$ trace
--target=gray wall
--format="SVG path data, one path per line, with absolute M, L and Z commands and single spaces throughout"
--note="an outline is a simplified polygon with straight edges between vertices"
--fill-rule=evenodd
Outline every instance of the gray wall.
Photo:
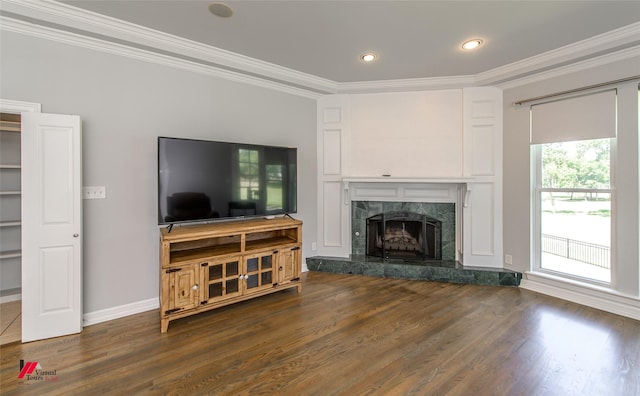
M 522 271 L 529 270 L 531 261 L 530 180 L 529 106 L 518 107 L 513 104 L 515 101 L 587 86 L 637 75 L 640 68 L 640 56 L 635 58 L 568 74 L 504 90 L 504 157 L 503 161 L 504 199 L 504 253 L 513 255 L 513 268 Z M 627 98 L 635 96 L 635 107 L 618 108 L 618 146 L 617 159 L 614 164 L 618 178 L 616 185 L 616 198 L 614 211 L 617 211 L 617 224 L 613 230 L 611 238 L 615 238 L 613 271 L 614 289 L 623 293 L 638 296 L 640 281 L 638 255 L 638 123 L 637 86 L 625 93 Z
M 106 186 L 106 200 L 84 200 L 84 312 L 88 313 L 158 297 L 158 254 L 156 142 L 157 136 L 168 136 L 298 147 L 298 218 L 303 221 L 303 256 L 311 256 L 310 245 L 316 241 L 316 104 L 315 100 L 142 61 L 3 31 L 0 44 L 1 74 L 0 97 L 7 99 L 41 103 L 43 113 L 79 114 L 83 121 L 83 173 L 85 186 Z

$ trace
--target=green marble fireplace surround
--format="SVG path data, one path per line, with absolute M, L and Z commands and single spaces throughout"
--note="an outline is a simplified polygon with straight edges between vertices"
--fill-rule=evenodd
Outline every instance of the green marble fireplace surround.
M 389 202 L 373 201 L 351 201 L 351 223 L 352 253 L 349 258 L 335 257 L 311 257 L 306 259 L 307 267 L 311 271 L 315 271 L 420 280 L 499 286 L 519 286 L 523 274 L 498 268 L 465 267 L 456 260 L 456 216 L 454 203 Z M 442 260 L 390 259 L 366 256 L 366 219 L 377 214 L 389 212 L 412 212 L 426 215 L 442 222 L 441 238 L 442 246 Z
M 442 260 L 455 260 L 456 256 L 455 235 L 456 237 L 455 220 L 455 203 L 431 203 L 409 202 L 391 202 L 369 201 L 352 201 L 351 206 L 351 224 L 352 254 L 358 256 L 365 255 L 366 251 L 366 222 L 367 218 L 383 213 L 396 212 L 410 212 L 429 216 L 442 222 L 442 232 L 441 236 L 442 250 Z

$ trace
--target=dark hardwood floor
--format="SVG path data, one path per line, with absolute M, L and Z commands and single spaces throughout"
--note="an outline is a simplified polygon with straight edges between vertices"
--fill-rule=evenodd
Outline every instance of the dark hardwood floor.
M 312 272 L 303 274 L 304 286 L 301 296 L 292 289 L 172 322 L 167 334 L 161 334 L 157 310 L 86 327 L 81 334 L 25 344 L 15 343 L 1 346 L 1 395 L 202 395 L 608 395 L 640 395 L 640 322 L 517 288 L 453 284 Z M 49 381 L 18 379 L 20 360 L 39 363 L 43 370 L 50 372 Z

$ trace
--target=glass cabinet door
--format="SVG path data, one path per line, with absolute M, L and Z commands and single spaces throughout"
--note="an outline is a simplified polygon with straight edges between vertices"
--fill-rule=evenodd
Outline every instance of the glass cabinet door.
M 270 252 L 272 251 L 250 255 L 245 257 L 245 265 L 246 273 L 244 277 L 245 279 L 245 290 L 249 292 L 266 288 L 272 288 L 275 281 L 274 272 L 275 254 L 278 252 Z
M 213 300 L 239 295 L 240 291 L 240 261 L 233 259 L 229 261 L 208 263 L 208 267 L 203 271 L 206 279 L 205 283 L 207 286 L 207 299 L 202 303 L 210 302 Z

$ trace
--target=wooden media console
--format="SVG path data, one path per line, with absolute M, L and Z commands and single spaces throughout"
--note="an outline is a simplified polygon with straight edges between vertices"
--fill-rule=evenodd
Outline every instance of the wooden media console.
M 302 221 L 284 217 L 273 219 L 262 219 L 178 227 L 161 229 L 160 263 L 161 332 L 166 332 L 170 321 L 263 295 L 295 287 L 300 294 L 302 287 L 300 277 L 301 269 Z

